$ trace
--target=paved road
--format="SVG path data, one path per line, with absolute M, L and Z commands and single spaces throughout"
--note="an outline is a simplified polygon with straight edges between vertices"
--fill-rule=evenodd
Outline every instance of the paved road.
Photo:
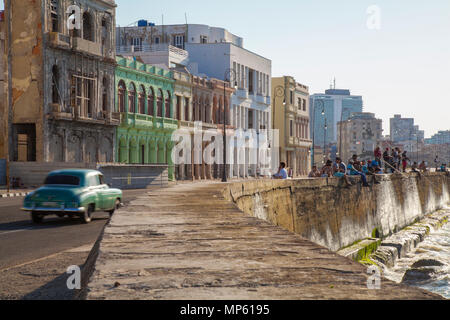
M 73 221 L 67 218 L 47 217 L 42 225 L 32 225 L 29 214 L 20 210 L 24 198 L 20 198 L 0 199 L 0 270 L 2 270 L 26 263 L 75 248 L 87 245 L 91 245 L 95 242 L 104 226 L 109 221 L 109 215 L 106 213 L 96 213 L 92 222 L 86 225 L 81 223 L 77 220 Z M 124 192 L 125 203 L 146 191 L 144 190 L 132 190 Z

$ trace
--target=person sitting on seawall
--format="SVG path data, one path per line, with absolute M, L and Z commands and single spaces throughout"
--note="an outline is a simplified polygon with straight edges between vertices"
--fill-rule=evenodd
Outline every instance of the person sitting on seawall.
M 421 173 L 418 169 L 417 161 L 416 163 L 415 161 L 411 167 L 411 172 L 414 173 L 418 173 L 419 178 L 423 177 L 422 176 Z
M 350 175 L 360 175 L 362 180 L 363 184 L 364 187 L 368 187 L 369 185 L 367 181 L 367 177 L 366 176 L 361 170 L 360 164 L 358 160 L 357 161 L 358 156 L 357 155 L 353 155 L 352 159 L 349 161 L 348 168 Z
M 447 169 L 446 164 L 442 164 L 440 168 L 440 172 L 445 172 L 447 177 L 448 176 L 449 176 L 450 173 Z
M 312 168 L 312 170 L 309 174 L 308 177 L 311 178 L 318 178 L 322 175 L 321 174 L 316 165 L 315 164 Z
M 329 160 L 325 163 L 327 164 L 322 168 L 321 173 L 321 177 L 323 178 L 332 177 L 333 173 L 332 162 L 333 161 Z
M 280 166 L 278 172 L 275 174 L 273 176 L 274 179 L 287 179 L 288 177 L 288 176 L 287 172 L 285 168 L 286 168 L 286 163 L 282 162 L 281 161 Z
M 348 177 L 347 173 L 347 169 L 345 163 L 343 163 L 341 158 L 337 157 L 336 160 L 335 164 L 333 166 L 333 175 L 334 177 L 343 178 L 345 182 L 347 187 L 352 185 L 352 184 Z
M 422 161 L 420 165 L 419 166 L 419 170 L 424 173 L 428 171 L 425 161 Z
M 376 178 L 372 162 L 370 159 L 366 164 L 366 162 L 364 159 L 361 163 L 361 170 L 366 176 L 372 176 L 373 181 L 371 182 L 374 184 L 379 184 L 379 183 L 376 179 Z

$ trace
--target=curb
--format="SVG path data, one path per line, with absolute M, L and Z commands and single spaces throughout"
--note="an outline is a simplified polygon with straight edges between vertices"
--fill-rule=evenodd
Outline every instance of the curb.
M 24 197 L 30 193 L 32 192 L 21 192 L 19 193 L 10 193 L 0 194 L 0 198 L 7 198 L 20 197 Z

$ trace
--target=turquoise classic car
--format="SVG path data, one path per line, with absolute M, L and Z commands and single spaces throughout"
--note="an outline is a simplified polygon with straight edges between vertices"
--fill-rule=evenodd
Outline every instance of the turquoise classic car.
M 101 172 L 93 170 L 75 169 L 65 170 L 54 171 L 48 174 L 43 186 L 26 196 L 24 203 L 23 210 L 31 213 L 31 218 L 34 223 L 41 223 L 45 215 L 56 215 L 60 217 L 68 216 L 71 218 L 79 217 L 83 223 L 90 223 L 93 213 L 98 211 L 107 212 L 111 215 L 120 207 L 122 199 L 122 191 L 118 189 L 114 189 L 105 184 L 103 176 Z

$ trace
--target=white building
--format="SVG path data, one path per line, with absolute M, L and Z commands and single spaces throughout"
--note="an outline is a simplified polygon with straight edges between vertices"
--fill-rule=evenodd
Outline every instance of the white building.
M 243 48 L 243 39 L 230 33 L 226 29 L 193 24 L 183 25 L 153 26 L 141 20 L 140 26 L 132 27 L 117 28 L 117 54 L 125 54 L 127 49 L 132 55 L 141 57 L 145 63 L 155 64 L 161 55 L 155 53 L 157 48 L 167 47 L 168 58 L 166 66 L 170 68 L 184 66 L 194 75 L 210 77 L 228 81 L 232 80 L 232 84 L 238 88 L 232 98 L 230 111 L 231 115 L 231 125 L 236 129 L 248 130 L 253 128 L 258 132 L 263 129 L 271 129 L 271 88 L 272 64 L 270 60 Z M 269 153 L 269 149 L 261 150 L 258 142 L 256 150 L 257 161 L 252 160 L 252 148 L 248 145 L 240 150 L 236 150 L 232 158 L 229 173 L 229 177 L 243 177 L 260 174 L 266 175 L 271 173 L 272 169 L 258 165 L 259 159 Z M 175 51 L 174 47 L 187 52 L 182 59 L 170 58 L 170 50 Z M 237 164 L 239 159 L 246 164 Z

